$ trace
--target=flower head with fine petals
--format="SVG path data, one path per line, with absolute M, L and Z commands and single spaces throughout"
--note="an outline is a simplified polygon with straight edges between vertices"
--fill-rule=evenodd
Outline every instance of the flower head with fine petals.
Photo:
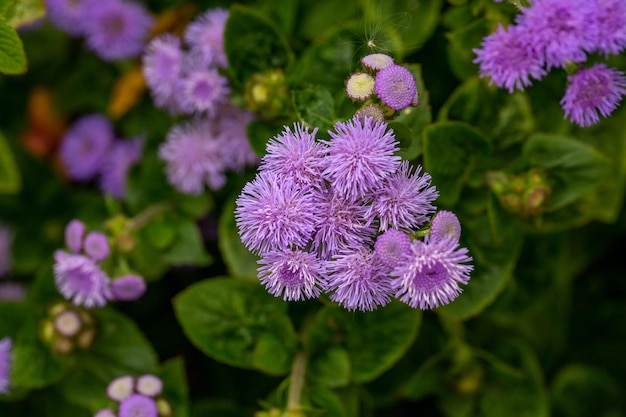
M 325 288 L 325 271 L 324 264 L 318 260 L 315 254 L 297 249 L 286 249 L 282 251 L 269 251 L 257 262 L 261 265 L 258 270 L 258 275 L 262 283 L 267 289 L 269 293 L 277 297 L 282 296 L 285 301 L 298 301 L 320 296 L 320 288 Z
M 181 90 L 179 100 L 182 109 L 187 113 L 191 114 L 196 112 L 200 114 L 204 112 L 210 116 L 214 116 L 219 106 L 225 104 L 230 90 L 227 79 L 221 75 L 216 69 L 193 70 L 181 80 Z
M 8 393 L 10 372 L 11 370 L 11 362 L 12 340 L 7 337 L 0 340 L 0 393 Z
M 621 53 L 626 47 L 626 2 L 622 0 L 596 0 L 597 6 L 595 7 L 594 26 L 598 31 L 596 49 L 605 55 Z
M 85 256 L 76 254 L 69 254 L 59 250 L 54 253 L 55 262 L 54 267 L 55 283 L 61 294 L 67 299 L 71 299 L 75 305 L 83 305 L 88 308 L 100 306 L 105 306 L 107 299 L 111 299 L 109 278 L 93 260 Z
M 266 154 L 262 159 L 260 169 L 273 172 L 279 177 L 289 178 L 302 186 L 319 186 L 322 181 L 322 164 L 326 149 L 322 144 L 316 141 L 317 128 L 311 132 L 301 124 L 295 124 L 294 132 L 288 127 L 280 134 L 269 140 L 266 147 Z
M 184 52 L 183 52 L 180 39 L 172 34 L 166 33 L 155 38 L 150 41 L 142 58 L 142 71 L 156 105 L 161 108 L 167 108 L 168 104 L 176 100 L 177 87 L 183 73 Z
M 422 174 L 420 165 L 413 173 L 413 168 L 408 161 L 402 161 L 398 171 L 386 178 L 382 185 L 371 193 L 372 202 L 365 217 L 371 222 L 377 215 L 380 223 L 379 228 L 382 231 L 392 228 L 406 230 L 412 230 L 418 228 L 427 221 L 430 214 L 434 213 L 435 209 L 432 203 L 439 196 L 434 186 L 431 186 L 431 176 L 427 173 Z
M 479 64 L 479 72 L 481 77 L 490 79 L 490 83 L 506 89 L 511 93 L 516 89 L 522 91 L 533 83 L 531 79 L 540 80 L 546 73 L 540 53 L 532 47 L 527 33 L 516 26 L 511 25 L 505 30 L 500 24 L 496 31 L 483 39 L 481 47 L 472 51 L 477 55 L 473 62 Z
M 223 160 L 226 167 L 231 170 L 238 172 L 242 171 L 246 166 L 253 166 L 259 164 L 260 158 L 252 148 L 248 139 L 247 130 L 249 123 L 256 119 L 257 115 L 245 109 L 229 104 L 223 104 L 218 110 L 217 116 L 213 120 L 215 124 L 214 130 L 222 143 L 223 149 Z
M 134 394 L 121 401 L 119 408 L 119 417 L 158 417 L 158 410 L 155 402 L 152 398 L 139 394 Z
M 134 138 L 127 140 L 119 140 L 114 142 L 110 150 L 103 163 L 101 175 L 99 181 L 99 185 L 102 192 L 111 194 L 115 199 L 123 199 L 126 195 L 126 184 L 128 175 L 133 166 L 142 158 L 144 140 L 141 138 Z
M 190 45 L 191 50 L 201 54 L 205 61 L 209 65 L 214 65 L 223 68 L 227 68 L 227 58 L 224 51 L 224 33 L 226 22 L 229 16 L 228 10 L 221 8 L 214 8 L 197 17 L 187 28 L 184 35 L 186 42 Z
M 385 266 L 392 269 L 398 266 L 404 259 L 405 254 L 409 253 L 411 244 L 411 239 L 406 233 L 393 229 L 389 229 L 377 237 L 374 247 L 376 256 Z
M 457 297 L 462 291 L 458 284 L 467 284 L 470 278 L 469 274 L 474 266 L 466 264 L 473 259 L 467 255 L 467 248 L 458 248 L 458 243 L 452 239 L 446 239 L 434 242 L 427 235 L 423 241 L 417 240 L 412 242 L 410 252 L 406 254 L 404 261 L 394 269 L 391 275 L 398 278 L 393 279 L 393 285 L 396 297 L 413 308 L 419 308 L 423 310 L 435 308 L 447 304 Z
M 440 241 L 444 239 L 451 239 L 458 242 L 461 234 L 461 225 L 456 215 L 450 211 L 443 210 L 436 213 L 431 220 L 430 237 L 432 241 Z
M 626 77 L 624 73 L 603 64 L 596 64 L 589 68 L 581 68 L 574 74 L 568 76 L 568 84 L 565 94 L 560 103 L 567 117 L 573 122 L 582 127 L 586 127 L 598 123 L 600 119 L 598 113 L 605 117 L 609 116 L 617 107 L 626 91 Z
M 84 20 L 85 10 L 90 0 L 45 0 L 46 14 L 52 24 L 61 30 L 71 35 L 76 36 L 82 35 L 84 31 Z
M 328 146 L 328 155 L 325 162 L 324 176 L 332 185 L 335 192 L 340 195 L 355 199 L 363 197 L 366 193 L 378 186 L 384 178 L 395 172 L 400 162 L 400 157 L 393 154 L 399 149 L 393 130 L 388 130 L 386 123 L 367 118 L 362 121 L 355 117 L 346 122 L 339 122 L 335 124 L 334 131 L 329 131 L 331 141 L 324 141 Z
M 85 18 L 89 23 L 84 25 L 87 45 L 103 59 L 110 61 L 132 58 L 139 55 L 143 50 L 153 19 L 142 4 L 123 0 L 108 0 L 106 1 L 91 1 L 87 9 Z
M 312 196 L 310 190 L 300 187 L 295 181 L 284 178 L 280 178 L 271 172 L 259 172 L 253 181 L 246 184 L 236 201 L 235 217 L 241 239 L 249 250 L 260 255 L 274 249 L 280 250 L 295 245 L 301 247 L 305 247 L 312 234 L 316 218 Z
M 350 252 L 344 252 L 336 256 L 333 261 L 328 262 L 329 281 L 327 290 L 332 291 L 330 299 L 337 302 L 348 310 L 372 311 L 378 307 L 386 305 L 390 300 L 392 291 L 391 280 L 387 275 L 387 269 L 374 254 L 364 247 Z
M 393 64 L 382 69 L 376 74 L 375 85 L 375 90 L 377 95 L 384 104 L 395 110 L 401 110 L 413 104 L 417 94 L 417 88 L 415 79 L 410 71 L 404 67 Z
M 373 53 L 375 54 L 370 54 L 363 57 L 361 59 L 362 64 L 366 67 L 373 70 L 377 71 L 385 68 L 394 64 L 394 59 L 388 55 L 381 53 Z

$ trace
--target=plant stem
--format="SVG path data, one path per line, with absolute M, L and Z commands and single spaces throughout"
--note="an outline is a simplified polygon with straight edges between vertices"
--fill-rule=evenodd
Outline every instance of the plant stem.
M 144 226 L 157 215 L 172 208 L 171 203 L 167 202 L 161 202 L 149 207 L 145 210 L 129 220 L 126 225 L 126 230 L 131 231 L 139 229 Z
M 304 384 L 304 380 L 306 365 L 306 357 L 304 352 L 299 352 L 296 356 L 292 365 L 290 377 L 290 384 L 286 409 L 288 414 L 291 411 L 297 411 L 300 407 L 300 403 L 302 391 Z

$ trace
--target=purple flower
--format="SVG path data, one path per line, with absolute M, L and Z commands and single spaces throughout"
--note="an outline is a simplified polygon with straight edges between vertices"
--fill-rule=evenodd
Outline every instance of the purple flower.
M 596 49 L 606 55 L 613 54 L 620 54 L 626 47 L 626 2 L 623 0 L 596 0 L 597 7 L 595 7 L 594 24 L 598 31 Z
M 217 116 L 214 120 L 215 126 L 214 130 L 219 137 L 223 144 L 224 162 L 227 168 L 236 171 L 241 171 L 246 165 L 258 165 L 260 158 L 253 150 L 248 139 L 247 130 L 249 123 L 258 117 L 254 113 L 230 104 L 220 105 Z
M 365 216 L 369 222 L 373 222 L 374 216 L 378 216 L 380 224 L 378 229 L 383 231 L 389 228 L 412 230 L 418 228 L 427 221 L 430 214 L 434 213 L 435 208 L 432 203 L 438 196 L 438 191 L 431 185 L 431 177 L 427 172 L 420 175 L 421 165 L 412 173 L 413 168 L 408 161 L 402 161 L 399 170 L 386 178 L 379 188 L 375 189 L 371 195 L 372 202 Z
M 76 121 L 69 130 L 65 133 L 60 146 L 60 158 L 69 176 L 73 179 L 81 181 L 86 181 L 91 179 L 99 173 L 109 148 L 114 138 L 113 127 L 109 119 L 102 115 L 98 114 L 92 114 L 83 117 Z
M 146 283 L 142 276 L 131 274 L 126 275 L 115 278 L 111 282 L 111 287 L 112 299 L 119 301 L 132 301 L 141 297 L 146 292 Z
M 429 235 L 432 241 L 440 241 L 446 239 L 451 239 L 458 242 L 461 234 L 461 226 L 457 216 L 452 212 L 444 210 L 437 212 L 431 221 L 431 226 Z
M 107 387 L 107 396 L 116 402 L 120 402 L 124 400 L 132 395 L 134 391 L 134 386 L 135 382 L 133 377 L 130 375 L 125 375 L 116 378 L 110 381 Z
M 117 417 L 117 416 L 111 408 L 106 408 L 98 411 L 94 416 L 95 417 Z
M 142 58 L 142 71 L 157 107 L 162 108 L 168 108 L 169 105 L 176 100 L 177 88 L 183 73 L 184 55 L 179 38 L 169 33 L 166 33 L 155 38 L 150 41 Z
M 417 93 L 417 88 L 415 80 L 411 72 L 404 67 L 393 64 L 382 69 L 376 74 L 375 87 L 376 94 L 384 104 L 395 110 L 401 110 L 413 104 Z
M 109 244 L 107 236 L 100 232 L 92 231 L 85 237 L 84 246 L 84 253 L 96 261 L 100 261 L 103 260 L 109 256 L 110 250 Z
M 227 180 L 224 174 L 225 168 L 225 160 L 222 154 L 226 144 L 210 136 L 212 132 L 211 122 L 205 119 L 194 119 L 181 125 L 175 125 L 167 134 L 166 142 L 161 145 L 158 152 L 160 159 L 166 162 L 166 171 L 168 180 L 172 185 L 183 193 L 196 194 L 202 193 L 205 183 L 213 190 L 221 188 Z
M 411 240 L 407 234 L 394 229 L 389 229 L 377 237 L 374 247 L 376 255 L 383 265 L 389 268 L 395 268 L 403 261 L 406 254 L 410 252 Z
M 543 60 L 541 54 L 533 48 L 527 30 L 511 25 L 505 30 L 500 24 L 496 31 L 482 40 L 481 48 L 473 50 L 476 56 L 473 62 L 479 64 L 479 72 L 481 77 L 490 79 L 490 84 L 494 84 L 501 88 L 506 88 L 511 94 L 515 89 L 522 90 L 532 84 L 531 78 L 539 80 L 547 73 L 543 66 Z
M 136 387 L 138 393 L 144 395 L 151 397 L 155 397 L 161 394 L 163 386 L 162 380 L 154 375 L 148 374 L 147 375 L 143 375 L 137 378 L 137 382 Z
M 54 267 L 55 283 L 61 294 L 67 299 L 73 301 L 75 305 L 83 305 L 88 308 L 105 305 L 107 300 L 111 298 L 109 278 L 93 260 L 83 255 L 71 254 L 58 250 L 54 253 L 55 262 Z
M 65 242 L 66 246 L 74 253 L 78 253 L 82 250 L 84 233 L 86 229 L 84 223 L 77 219 L 73 219 L 67 224 L 64 232 Z
M 0 340 L 0 393 L 8 394 L 9 381 L 11 370 L 11 362 L 12 340 L 7 337 Z
M 373 70 L 377 71 L 385 68 L 394 64 L 394 59 L 388 55 L 381 53 L 373 53 L 375 54 L 370 54 L 363 57 L 361 59 L 362 64 L 366 67 Z
M 393 153 L 399 150 L 398 143 L 392 130 L 387 128 L 386 123 L 367 118 L 363 121 L 353 118 L 346 122 L 337 122 L 334 127 L 335 131 L 329 131 L 331 141 L 324 141 L 328 146 L 328 154 L 326 158 L 326 165 L 323 173 L 325 177 L 331 184 L 336 193 L 351 198 L 359 198 L 378 186 L 383 179 L 393 173 L 398 167 L 401 158 Z
M 523 32 L 529 45 L 540 54 L 541 60 L 546 64 L 548 71 L 553 67 L 563 67 L 570 62 L 583 62 L 586 58 L 585 51 L 592 51 L 597 43 L 597 32 L 594 27 L 594 16 L 595 2 L 587 0 L 534 0 L 531 7 L 521 9 L 522 13 L 518 17 L 516 21 L 519 28 L 518 34 Z M 513 61 L 508 65 L 514 65 Z
M 8 228 L 0 224 L 0 277 L 4 276 L 9 270 L 11 265 L 11 249 L 13 238 L 13 232 Z
M 258 276 L 269 293 L 277 297 L 282 296 L 285 301 L 298 301 L 320 296 L 320 288 L 324 289 L 325 285 L 324 275 L 325 271 L 324 264 L 318 260 L 315 254 L 296 249 L 286 249 L 282 251 L 271 251 L 265 254 L 258 262 L 261 266 L 258 270 Z
M 568 84 L 564 96 L 560 102 L 567 118 L 582 127 L 590 126 L 599 122 L 599 113 L 604 117 L 609 116 L 617 107 L 626 91 L 626 77 L 622 71 L 610 68 L 603 64 L 596 64 L 589 68 L 581 68 L 574 74 L 568 76 Z
M 204 112 L 211 116 L 215 115 L 218 108 L 227 102 L 230 91 L 228 84 L 228 80 L 224 77 L 215 69 L 193 70 L 181 80 L 180 86 L 180 90 L 178 99 L 183 110 L 187 113 L 191 114 L 195 112 L 201 113 Z
M 469 273 L 473 270 L 473 266 L 465 264 L 473 259 L 467 255 L 467 248 L 458 248 L 458 243 L 452 239 L 446 239 L 439 241 L 431 241 L 427 235 L 423 241 L 417 240 L 412 242 L 410 252 L 405 255 L 404 261 L 394 269 L 391 275 L 396 277 L 393 282 L 396 297 L 413 308 L 430 309 L 447 304 L 456 298 L 462 291 L 458 284 L 467 284 L 470 278 Z
M 330 299 L 337 302 L 348 310 L 372 311 L 379 306 L 384 306 L 389 302 L 392 291 L 391 280 L 387 275 L 387 269 L 374 254 L 367 249 L 362 248 L 337 255 L 333 261 L 329 261 L 327 266 L 329 274 L 328 290 L 332 292 Z
M 353 249 L 373 243 L 373 237 L 375 233 L 375 227 L 368 225 L 365 216 L 367 208 L 360 203 L 342 197 L 334 193 L 332 189 L 326 189 L 314 192 L 315 210 L 315 228 L 311 248 L 318 253 L 320 259 L 327 260 L 344 249 Z
M 155 402 L 153 399 L 143 395 L 138 394 L 134 394 L 121 401 L 119 409 L 119 417 L 158 417 L 158 410 Z
M 84 28 L 87 46 L 104 60 L 111 61 L 132 58 L 141 54 L 151 26 L 153 22 L 152 17 L 141 3 L 121 0 L 109 0 L 105 1 L 91 1 L 86 11 Z
M 144 140 L 140 137 L 127 140 L 119 140 L 114 142 L 103 163 L 99 182 L 100 188 L 104 193 L 110 193 L 115 199 L 123 199 L 126 194 L 126 183 L 128 175 L 133 166 L 141 159 L 143 151 Z
M 51 23 L 62 31 L 74 36 L 78 36 L 83 34 L 85 25 L 84 18 L 86 8 L 89 7 L 90 0 L 44 0 L 46 8 L 46 14 Z
M 305 247 L 311 236 L 316 219 L 315 207 L 312 198 L 311 192 L 298 186 L 294 181 L 277 177 L 273 172 L 259 172 L 253 181 L 246 184 L 236 201 L 235 217 L 241 239 L 249 250 L 258 254 L 266 253 L 271 250 L 280 250 L 292 246 Z
M 214 8 L 197 17 L 187 28 L 184 35 L 186 41 L 190 46 L 192 51 L 199 53 L 203 58 L 207 64 L 217 66 L 222 68 L 226 68 L 228 64 L 224 49 L 224 30 L 229 13 L 226 9 L 218 8 Z
M 285 126 L 284 131 L 268 141 L 266 148 L 266 154 L 262 159 L 260 169 L 274 173 L 280 178 L 287 178 L 302 186 L 320 186 L 323 180 L 322 174 L 323 160 L 326 150 L 322 144 L 316 141 L 317 128 L 312 131 L 300 124 L 295 124 L 293 133 L 290 128 Z

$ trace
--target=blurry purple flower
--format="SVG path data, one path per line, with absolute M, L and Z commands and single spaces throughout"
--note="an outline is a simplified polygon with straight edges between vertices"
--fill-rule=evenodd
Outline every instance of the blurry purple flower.
M 12 341 L 9 337 L 5 337 L 0 340 L 0 393 L 8 394 L 9 381 L 11 370 L 11 361 Z
M 311 193 L 306 189 L 302 189 L 292 180 L 277 177 L 273 172 L 260 172 L 253 180 L 245 185 L 236 201 L 235 217 L 241 239 L 248 249 L 257 254 L 264 254 L 271 250 L 278 250 L 287 248 L 293 245 L 305 247 L 311 236 L 316 219 L 315 207 L 313 203 Z
M 408 161 L 402 161 L 398 170 L 386 178 L 380 186 L 371 193 L 372 202 L 365 216 L 371 223 L 376 215 L 380 220 L 379 230 L 383 231 L 389 228 L 412 230 L 418 228 L 428 220 L 429 215 L 435 212 L 435 208 L 432 203 L 439 196 L 435 187 L 431 185 L 431 176 L 425 172 L 421 174 L 421 165 L 413 172 L 413 168 Z
M 20 301 L 24 299 L 26 295 L 26 289 L 24 285 L 18 283 L 12 282 L 2 282 L 0 285 L 0 301 Z
M 395 268 L 403 261 L 406 254 L 410 252 L 411 240 L 407 234 L 394 229 L 389 229 L 377 237 L 374 247 L 376 255 L 383 265 L 389 268 Z
M 90 0 L 44 0 L 46 8 L 46 14 L 51 23 L 56 27 L 70 35 L 77 36 L 83 35 L 85 27 L 85 11 L 89 6 Z
M 169 33 L 166 33 L 155 38 L 150 41 L 142 58 L 142 71 L 154 101 L 157 107 L 168 109 L 174 114 L 180 111 L 176 96 L 178 87 L 183 74 L 184 64 L 184 53 L 181 46 L 181 42 L 179 38 Z
M 103 115 L 97 114 L 91 114 L 78 119 L 65 134 L 60 145 L 60 158 L 70 178 L 77 180 L 84 181 L 90 180 L 99 173 L 109 148 L 114 138 L 113 127 L 109 119 Z
M 110 193 L 115 199 L 123 199 L 126 194 L 126 183 L 129 172 L 135 164 L 139 162 L 142 156 L 144 141 L 141 137 L 132 139 L 115 141 L 111 147 L 110 150 L 103 163 L 99 183 L 101 190 L 105 193 Z
M 216 69 L 205 69 L 203 70 L 195 70 L 186 75 L 181 81 L 178 99 L 183 110 L 187 113 L 191 114 L 196 112 L 200 113 L 204 112 L 210 116 L 215 116 L 218 108 L 226 103 L 230 92 L 227 79 L 221 75 Z
M 73 219 L 66 225 L 64 233 L 65 241 L 66 246 L 74 253 L 78 253 L 82 250 L 83 244 L 83 240 L 84 234 L 86 229 L 84 223 L 77 219 Z
M 132 58 L 140 55 L 143 50 L 153 19 L 142 3 L 122 0 L 109 0 L 105 1 L 91 1 L 85 15 L 86 22 L 84 26 L 87 46 L 104 60 L 111 61 Z
M 457 216 L 452 212 L 444 210 L 437 212 L 431 221 L 430 234 L 431 241 L 435 242 L 447 239 L 451 239 L 458 242 L 461 234 L 461 226 Z
M 105 259 L 109 256 L 110 250 L 109 244 L 107 236 L 100 232 L 92 231 L 85 237 L 84 246 L 84 253 L 96 261 L 100 261 Z
M 330 299 L 337 302 L 348 310 L 372 311 L 379 306 L 384 306 L 389 302 L 392 291 L 391 280 L 386 274 L 387 269 L 374 254 L 367 249 L 362 248 L 348 252 L 344 252 L 336 256 L 334 260 L 328 262 L 328 291 L 332 291 Z
M 626 77 L 624 73 L 603 64 L 596 64 L 589 68 L 581 68 L 574 74 L 568 76 L 568 84 L 564 96 L 560 102 L 567 118 L 582 127 L 590 126 L 599 122 L 599 113 L 604 117 L 609 116 L 617 107 L 626 91 Z
M 467 255 L 467 248 L 458 248 L 458 243 L 452 239 L 445 239 L 437 242 L 430 240 L 427 235 L 423 241 L 417 240 L 412 242 L 410 252 L 406 254 L 404 261 L 394 269 L 391 275 L 397 277 L 393 282 L 396 298 L 414 308 L 419 308 L 423 310 L 430 309 L 447 304 L 456 298 L 462 291 L 458 284 L 467 284 L 470 278 L 469 273 L 473 270 L 473 266 L 465 264 L 473 259 Z
M 1 224 L 0 225 L 0 277 L 3 277 L 9 270 L 11 266 L 11 250 L 13 239 L 13 232 L 7 227 Z
M 529 45 L 540 54 L 541 59 L 549 71 L 553 67 L 563 67 L 570 62 L 583 62 L 586 58 L 585 51 L 593 51 L 597 43 L 597 31 L 594 25 L 594 17 L 595 1 L 585 0 L 534 0 L 531 7 L 522 7 L 516 21 L 519 28 L 516 34 L 524 34 Z M 513 51 L 508 51 L 511 58 Z M 515 65 L 515 60 L 508 65 Z
M 246 166 L 252 166 L 259 164 L 260 158 L 253 150 L 248 139 L 247 130 L 249 123 L 255 119 L 256 115 L 249 111 L 230 104 L 224 104 L 218 109 L 218 113 L 214 121 L 216 125 L 214 129 L 223 144 L 224 162 L 227 168 L 239 172 Z
M 181 192 L 191 194 L 199 194 L 203 192 L 205 182 L 212 190 L 220 189 L 226 181 L 225 173 L 225 159 L 223 155 L 225 144 L 221 141 L 211 137 L 213 129 L 210 121 L 203 119 L 193 119 L 180 125 L 176 125 L 168 132 L 166 142 L 159 147 L 159 158 L 166 162 L 166 171 L 169 182 Z
M 110 381 L 107 387 L 107 396 L 116 402 L 120 402 L 124 400 L 132 395 L 134 391 L 134 386 L 135 382 L 133 377 L 129 375 L 125 375 L 116 378 Z
M 543 60 L 541 54 L 535 50 L 530 42 L 529 35 L 524 29 L 511 25 L 505 30 L 500 24 L 496 31 L 483 39 L 481 47 L 473 50 L 476 56 L 473 62 L 479 64 L 479 72 L 481 77 L 490 79 L 490 84 L 494 84 L 501 88 L 506 88 L 511 94 L 515 89 L 522 90 L 532 84 L 531 78 L 539 80 L 547 73 L 543 66 Z
M 393 154 L 399 150 L 393 130 L 387 128 L 386 123 L 367 118 L 363 121 L 353 118 L 346 122 L 339 122 L 335 124 L 334 131 L 329 131 L 332 140 L 322 142 L 328 145 L 328 155 L 325 160 L 324 176 L 332 185 L 334 191 L 339 195 L 354 199 L 359 198 L 378 186 L 383 179 L 393 173 L 399 165 L 400 157 Z
M 190 46 L 191 50 L 201 54 L 207 64 L 223 68 L 228 67 L 227 58 L 224 51 L 224 32 L 229 13 L 226 9 L 218 8 L 214 8 L 195 18 L 192 23 L 188 26 L 184 34 L 185 40 Z
M 163 385 L 162 380 L 154 375 L 148 374 L 141 376 L 137 378 L 136 389 L 139 394 L 145 395 L 150 397 L 154 397 L 160 395 L 162 391 Z
M 323 160 L 326 150 L 322 144 L 316 141 L 317 127 L 311 131 L 302 124 L 295 124 L 293 133 L 289 127 L 285 126 L 284 131 L 269 140 L 266 146 L 266 154 L 262 159 L 260 167 L 261 170 L 275 173 L 280 178 L 287 178 L 302 186 L 320 186 L 323 180 L 322 174 Z
M 375 71 L 383 69 L 394 64 L 394 59 L 388 55 L 381 53 L 373 53 L 375 54 L 370 54 L 363 57 L 361 59 L 362 64 L 366 67 Z
M 261 266 L 258 270 L 258 276 L 269 293 L 277 297 L 282 296 L 285 301 L 298 301 L 320 296 L 320 290 L 325 288 L 324 272 L 325 274 L 324 264 L 318 260 L 315 254 L 296 249 L 286 249 L 282 251 L 271 251 L 265 254 L 258 262 Z
M 111 408 L 106 408 L 98 411 L 94 416 L 95 417 L 117 417 L 117 416 Z
M 75 305 L 83 305 L 88 308 L 103 306 L 106 304 L 107 300 L 111 298 L 109 278 L 93 260 L 83 255 L 71 254 L 59 250 L 54 253 L 55 262 L 54 267 L 55 283 L 61 294 L 68 300 L 72 300 Z
M 158 410 L 155 402 L 153 399 L 143 395 L 138 394 L 134 394 L 123 400 L 120 404 L 118 417 L 158 417 Z
M 393 64 L 382 69 L 376 74 L 375 87 L 376 94 L 384 104 L 395 110 L 401 110 L 413 104 L 417 93 L 417 88 L 415 79 L 410 71 L 404 67 Z
M 146 283 L 143 277 L 137 275 L 130 274 L 122 276 L 116 278 L 111 281 L 111 287 L 112 299 L 118 301 L 132 301 L 141 297 L 146 292 Z
M 620 54 L 626 47 L 626 2 L 623 0 L 595 0 L 596 5 L 594 16 L 594 25 L 598 31 L 596 49 L 606 55 L 613 54 Z

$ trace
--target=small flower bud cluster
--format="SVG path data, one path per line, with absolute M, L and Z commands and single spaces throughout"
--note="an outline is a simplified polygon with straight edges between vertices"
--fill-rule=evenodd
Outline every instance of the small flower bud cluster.
M 172 409 L 170 403 L 162 396 L 163 386 L 163 381 L 155 375 L 147 374 L 137 377 L 127 375 L 116 378 L 110 382 L 107 388 L 107 396 L 115 402 L 115 406 L 102 409 L 97 412 L 93 417 L 133 417 L 137 416 L 148 417 L 170 417 L 172 414 Z
M 552 190 L 546 179 L 545 174 L 538 170 L 533 170 L 517 175 L 508 175 L 502 172 L 495 172 L 489 173 L 487 180 L 491 188 L 504 208 L 513 213 L 518 214 L 525 218 L 535 216 L 543 212 L 547 205 Z
M 266 72 L 253 74 L 246 83 L 244 90 L 244 95 L 245 107 L 265 117 L 271 118 L 280 116 L 290 111 L 292 99 L 284 72 L 281 68 L 267 70 Z
M 354 118 L 346 122 L 339 122 L 328 132 L 330 140 L 317 140 L 316 133 L 296 124 L 294 132 L 289 128 L 269 141 L 257 176 L 244 187 L 236 202 L 235 218 L 242 241 L 249 250 L 260 256 L 258 273 L 261 282 L 273 296 L 281 296 L 287 301 L 314 298 L 326 293 L 346 309 L 368 311 L 387 304 L 394 296 L 413 307 L 432 308 L 450 301 L 459 293 L 458 283 L 467 283 L 471 266 L 463 264 L 471 261 L 465 249 L 458 249 L 457 227 L 448 220 L 439 221 L 437 236 L 446 235 L 445 239 L 435 238 L 412 242 L 408 235 L 418 231 L 436 210 L 432 203 L 438 195 L 429 175 L 414 168 L 394 154 L 399 148 L 394 133 L 385 122 L 371 118 Z
M 65 243 L 70 252 L 58 250 L 54 254 L 55 262 L 53 266 L 56 286 L 64 297 L 78 306 L 84 306 L 88 308 L 105 306 L 107 300 L 116 301 L 127 301 L 134 300 L 142 296 L 146 289 L 144 278 L 134 274 L 125 274 L 111 280 L 100 264 L 109 257 L 110 249 L 108 237 L 101 232 L 91 231 L 85 237 L 86 227 L 81 221 L 74 219 L 65 228 Z
M 395 64 L 393 58 L 385 54 L 375 53 L 362 57 L 363 70 L 351 74 L 345 82 L 346 95 L 354 101 L 367 101 L 357 113 L 361 117 L 373 117 L 384 120 L 384 110 L 378 105 L 381 103 L 394 111 L 401 110 L 409 106 L 418 106 L 418 94 L 415 79 L 410 71 L 405 67 Z
M 0 393 L 4 394 L 8 393 L 9 386 L 9 382 L 11 372 L 12 352 L 12 340 L 8 337 L 3 337 L 0 341 Z
M 102 192 L 111 194 L 115 199 L 123 199 L 126 194 L 126 182 L 129 171 L 142 157 L 144 140 L 139 137 L 117 140 L 111 120 L 103 114 L 89 114 L 77 119 L 65 133 L 62 138 L 59 152 L 59 156 L 67 175 L 73 180 L 85 182 L 97 179 Z
M 76 348 L 83 349 L 87 349 L 91 346 L 96 334 L 93 317 L 89 312 L 82 308 L 74 306 L 64 302 L 54 304 L 54 305 L 48 309 L 48 317 L 42 320 L 40 327 L 40 333 L 43 340 L 51 345 L 52 349 L 55 353 L 63 355 L 71 353 Z
M 615 110 L 626 92 L 626 77 L 623 72 L 598 63 L 587 68 L 577 65 L 587 61 L 587 54 L 601 54 L 605 56 L 620 54 L 626 47 L 626 3 L 622 0 L 535 0 L 530 7 L 523 7 L 515 22 L 505 29 L 500 25 L 496 31 L 484 39 L 480 48 L 474 50 L 476 57 L 474 62 L 479 64 L 481 77 L 490 78 L 491 83 L 512 93 L 516 88 L 521 91 L 532 84 L 532 80 L 539 80 L 553 68 L 577 67 L 576 71 L 569 71 L 568 82 L 564 96 L 560 103 L 567 119 L 583 128 L 598 123 L 601 116 L 606 117 Z

